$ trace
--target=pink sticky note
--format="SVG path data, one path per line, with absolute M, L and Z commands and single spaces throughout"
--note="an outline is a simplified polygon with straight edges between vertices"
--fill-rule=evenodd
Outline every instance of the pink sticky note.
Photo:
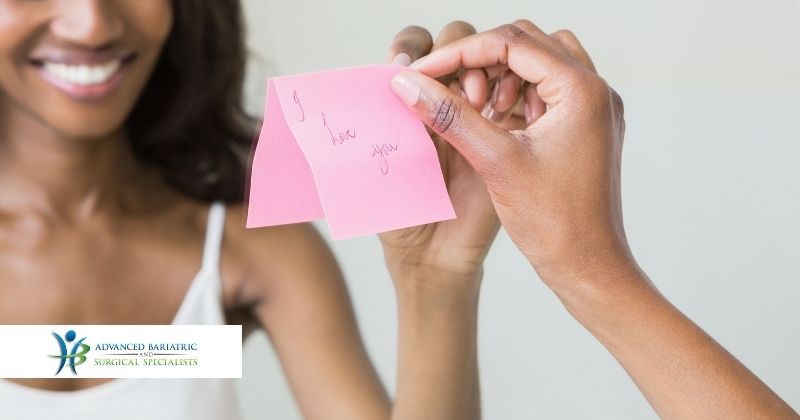
M 253 157 L 247 223 L 248 228 L 303 222 L 325 217 L 333 239 L 342 239 L 456 218 L 446 188 L 435 148 L 421 120 L 400 101 L 389 87 L 391 79 L 406 67 L 392 65 L 374 65 L 274 78 L 269 79 L 264 123 Z

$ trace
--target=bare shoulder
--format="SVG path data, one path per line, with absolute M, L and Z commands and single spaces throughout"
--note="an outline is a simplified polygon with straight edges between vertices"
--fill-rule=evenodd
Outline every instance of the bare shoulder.
M 256 270 L 268 270 L 286 264 L 302 262 L 332 256 L 329 247 L 317 230 L 310 223 L 304 223 L 253 229 L 245 229 L 245 209 L 241 204 L 229 206 L 227 214 L 226 231 L 230 233 L 225 237 L 231 251 L 245 260 Z
M 337 263 L 328 245 L 315 228 L 307 223 L 252 229 L 245 229 L 245 208 L 241 205 L 232 205 L 228 207 L 223 260 L 223 272 L 229 268 L 238 279 L 238 303 L 252 305 L 264 301 L 270 296 L 290 288 L 298 289 L 310 281 L 324 282 L 325 278 L 337 280 L 341 277 Z

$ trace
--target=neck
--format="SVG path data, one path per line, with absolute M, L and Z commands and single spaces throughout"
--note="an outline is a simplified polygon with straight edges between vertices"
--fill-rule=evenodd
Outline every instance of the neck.
M 9 112 L 0 112 L 0 208 L 18 211 L 31 211 L 48 216 L 52 219 L 70 220 L 81 219 L 100 211 L 120 208 L 123 198 L 128 201 L 139 192 L 143 192 L 145 183 L 152 181 L 153 177 L 143 176 L 144 169 L 134 157 L 121 130 L 101 138 L 85 139 L 69 138 L 58 133 L 31 118 L 9 118 Z M 144 200 L 144 194 L 138 194 L 140 199 Z

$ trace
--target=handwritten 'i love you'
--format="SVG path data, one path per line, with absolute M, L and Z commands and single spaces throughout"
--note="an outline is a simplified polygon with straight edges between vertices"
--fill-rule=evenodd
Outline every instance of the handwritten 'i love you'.
M 321 115 L 322 125 L 326 130 L 332 146 L 335 147 L 356 141 L 356 129 L 347 129 L 343 132 L 332 128 L 328 122 L 324 111 Z M 389 155 L 398 150 L 398 145 L 391 143 L 372 143 L 369 157 L 382 159 L 380 169 L 382 174 L 386 176 L 389 172 Z M 306 116 L 297 91 L 293 91 L 292 94 L 293 101 L 297 107 L 296 118 L 298 122 L 303 123 L 306 121 Z

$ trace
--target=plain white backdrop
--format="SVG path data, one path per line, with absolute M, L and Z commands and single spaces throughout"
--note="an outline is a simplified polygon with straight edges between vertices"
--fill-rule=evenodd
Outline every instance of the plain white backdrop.
M 244 0 L 253 57 L 248 84 L 248 104 L 258 114 L 263 108 L 265 77 L 386 61 L 386 51 L 395 32 L 413 23 L 435 32 L 452 19 L 467 20 L 483 31 L 518 18 L 529 18 L 549 33 L 562 28 L 573 29 L 593 57 L 600 72 L 625 100 L 627 131 L 623 167 L 623 192 L 626 230 L 635 255 L 662 292 L 749 367 L 794 407 L 800 411 L 800 94 L 800 2 L 789 0 L 734 1 L 728 0 L 651 2 L 633 0 L 540 2 L 529 0 L 408 0 L 400 2 L 341 0 L 330 2 Z M 569 316 L 502 232 L 486 264 L 480 316 L 480 357 L 484 418 L 491 420 L 543 418 L 591 419 L 652 418 L 656 416 L 616 361 Z M 394 390 L 397 335 L 394 296 L 376 237 L 330 242 L 347 277 L 362 333 L 373 361 L 389 389 Z M 246 342 L 241 395 L 246 419 L 300 419 L 275 355 L 262 333 Z

